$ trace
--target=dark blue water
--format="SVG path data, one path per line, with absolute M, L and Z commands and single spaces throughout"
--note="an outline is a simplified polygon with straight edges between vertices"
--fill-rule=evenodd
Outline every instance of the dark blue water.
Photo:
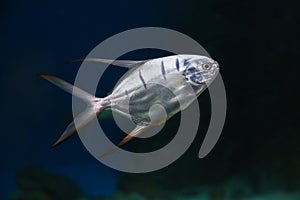
M 140 185 L 139 191 L 146 193 L 148 186 L 158 181 L 162 186 L 157 191 L 167 190 L 171 193 L 179 188 L 209 184 L 214 185 L 227 184 L 232 178 L 245 181 L 250 184 L 254 194 L 266 191 L 293 191 L 300 186 L 299 160 L 298 107 L 298 80 L 299 32 L 299 14 L 295 11 L 296 3 L 276 1 L 270 2 L 229 0 L 183 2 L 179 1 L 152 2 L 134 1 L 61 1 L 13 0 L 0 2 L 0 20 L 1 24 L 0 43 L 1 72 L 0 77 L 1 96 L 0 101 L 1 112 L 0 177 L 0 199 L 16 193 L 16 172 L 27 166 L 35 166 L 67 177 L 74 181 L 87 196 L 108 196 L 120 190 L 124 191 L 133 190 L 136 185 Z M 198 140 L 183 159 L 164 170 L 146 175 L 125 174 L 126 179 L 131 181 L 127 189 L 124 185 L 124 175 L 101 164 L 92 157 L 83 146 L 77 136 L 55 149 L 48 148 L 56 140 L 70 121 L 71 105 L 71 96 L 38 77 L 38 73 L 47 73 L 59 76 L 71 83 L 74 79 L 79 65 L 64 64 L 68 60 L 85 57 L 98 43 L 117 33 L 130 29 L 145 26 L 160 26 L 177 30 L 189 35 L 203 45 L 221 65 L 221 72 L 225 83 L 228 99 L 228 115 L 222 137 L 209 158 L 199 161 L 196 156 L 204 134 L 198 136 Z M 110 76 L 102 80 L 106 87 L 98 92 L 103 96 L 109 92 L 118 79 L 125 71 L 112 68 Z M 128 54 L 136 59 L 157 55 L 150 52 L 139 54 Z M 199 101 L 204 107 L 209 104 L 209 97 L 205 94 Z M 112 124 L 110 128 L 112 133 L 119 130 Z M 209 116 L 209 110 L 204 110 L 204 124 L 205 116 Z M 144 185 L 140 183 L 146 180 L 151 180 Z M 181 170 L 186 170 L 184 177 Z M 173 181 L 167 181 L 171 177 Z
M 34 165 L 63 174 L 75 181 L 81 186 L 84 192 L 90 195 L 109 194 L 116 190 L 117 181 L 119 176 L 117 172 L 99 163 L 85 150 L 78 137 L 55 149 L 48 148 L 62 132 L 71 119 L 65 117 L 71 115 L 71 99 L 69 95 L 51 86 L 36 75 L 40 73 L 48 73 L 60 76 L 69 81 L 73 81 L 79 65 L 65 65 L 66 61 L 76 58 L 83 58 L 99 43 L 108 37 L 121 31 L 134 27 L 154 25 L 163 16 L 157 13 L 153 15 L 151 11 L 163 9 L 150 4 L 141 4 L 137 1 L 130 4 L 121 1 L 116 3 L 107 1 L 73 2 L 49 1 L 42 2 L 36 1 L 16 1 L 2 2 L 1 13 L 1 61 L 1 88 L 2 92 L 1 105 L 2 135 L 5 139 L 1 146 L 1 154 L 2 160 L 0 168 L 1 191 L 0 198 L 14 190 L 14 175 L 17 170 L 28 165 Z M 107 78 L 105 91 L 101 91 L 102 95 L 110 91 L 117 80 L 111 80 Z M 121 76 L 124 70 L 112 72 L 116 77 Z M 118 129 L 111 127 L 112 132 Z

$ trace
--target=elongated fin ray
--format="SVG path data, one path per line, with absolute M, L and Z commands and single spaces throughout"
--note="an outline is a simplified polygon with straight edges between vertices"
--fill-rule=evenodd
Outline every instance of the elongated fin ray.
M 67 92 L 71 94 L 73 94 L 77 97 L 83 100 L 88 103 L 92 103 L 90 102 L 96 99 L 96 97 L 75 86 L 74 86 L 67 82 L 57 77 L 50 75 L 45 75 L 43 74 L 39 76 L 45 79 L 55 85 Z
M 116 146 L 112 149 L 101 155 L 99 158 L 101 158 L 110 154 L 114 152 L 119 149 L 119 148 L 127 143 L 133 139 L 137 136 L 142 134 L 144 133 L 152 127 L 154 126 L 152 125 L 148 125 L 150 126 L 138 126 L 134 129 L 124 138 L 123 139 L 121 142 L 119 142 L 117 146 Z
M 74 118 L 73 122 L 72 122 L 68 125 L 66 129 L 63 133 L 59 138 L 51 147 L 54 147 L 62 143 L 68 139 L 72 136 L 77 132 L 74 121 L 76 121 L 77 125 L 78 130 L 79 129 L 83 127 L 89 123 L 92 120 L 97 117 L 97 115 L 102 111 L 100 110 L 95 113 L 95 111 L 91 108 L 93 107 L 88 107 L 87 109 Z
M 87 58 L 85 59 L 77 59 L 69 61 L 70 63 L 81 62 L 98 62 L 108 64 L 110 64 L 121 67 L 130 68 L 141 65 L 142 64 L 146 62 L 145 60 L 141 61 L 123 60 L 114 60 L 110 59 L 92 58 Z

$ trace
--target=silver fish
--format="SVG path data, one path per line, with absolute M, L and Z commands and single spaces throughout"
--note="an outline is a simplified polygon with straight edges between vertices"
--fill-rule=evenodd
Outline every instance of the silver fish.
M 165 57 L 140 61 L 116 60 L 93 58 L 88 58 L 84 60 L 75 60 L 72 62 L 78 62 L 82 61 L 89 62 L 97 62 L 106 63 L 121 67 L 129 68 L 130 70 L 126 72 L 116 85 L 111 94 L 103 98 L 99 98 L 82 90 L 79 88 L 70 84 L 59 78 L 49 75 L 40 75 L 44 78 L 59 87 L 81 99 L 87 103 L 87 108 L 76 117 L 77 129 L 79 129 L 91 121 L 94 117 L 99 115 L 102 111 L 109 108 L 132 119 L 136 126 L 117 146 L 120 147 L 135 137 L 164 122 L 183 109 L 187 108 L 207 87 L 214 79 L 217 75 L 219 71 L 219 67 L 218 63 L 209 57 L 197 55 L 176 55 Z M 156 104 L 161 104 L 165 109 L 167 116 L 162 119 L 158 118 L 153 120 L 149 115 L 150 106 Z M 57 141 L 52 145 L 53 147 L 63 142 L 76 133 L 76 128 L 73 121 L 66 129 Z M 193 93 L 189 88 L 193 88 Z M 158 112 L 155 116 L 160 116 Z

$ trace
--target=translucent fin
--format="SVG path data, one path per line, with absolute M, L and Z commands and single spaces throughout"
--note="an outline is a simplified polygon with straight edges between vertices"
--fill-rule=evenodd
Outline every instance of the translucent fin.
M 92 120 L 98 116 L 107 106 L 107 101 L 105 104 L 102 98 L 98 98 L 71 84 L 57 77 L 49 75 L 40 75 L 41 77 L 45 79 L 64 90 L 72 94 L 88 103 L 86 110 L 85 110 L 76 117 L 74 119 L 72 123 L 68 125 L 66 129 L 60 137 L 52 146 L 53 147 L 54 147 L 60 144 L 65 141 L 76 133 L 78 129 L 82 128 Z M 75 121 L 76 122 L 76 126 L 78 127 L 75 127 Z
M 57 77 L 50 75 L 43 75 L 43 74 L 39 76 L 45 79 L 55 85 L 59 87 L 69 93 L 74 95 L 79 98 L 85 101 L 86 102 L 90 103 L 92 101 L 96 99 L 96 97 L 75 86 Z
M 173 82 L 177 82 L 181 84 L 184 84 L 182 83 L 186 81 L 186 80 L 185 76 L 178 74 L 169 74 L 167 75 L 166 76 L 166 80 L 169 81 Z
M 84 59 L 77 59 L 69 61 L 72 63 L 77 62 L 98 62 L 103 63 L 110 64 L 121 67 L 130 68 L 138 66 L 146 62 L 146 60 L 141 61 L 123 60 L 113 60 L 109 59 L 93 58 L 88 58 Z
M 116 146 L 112 149 L 101 155 L 99 158 L 101 158 L 110 154 L 114 152 L 119 149 L 119 148 L 127 143 L 133 139 L 137 136 L 142 134 L 144 133 L 152 127 L 154 126 L 152 125 L 148 125 L 150 126 L 138 126 L 134 129 L 124 138 L 123 139 L 121 142 L 119 142 L 117 146 Z
M 101 111 L 100 109 L 96 114 L 93 108 L 89 107 L 86 110 L 81 113 L 75 118 L 74 118 L 73 122 L 68 125 L 66 129 L 60 137 L 51 147 L 54 147 L 62 143 L 68 139 L 72 136 L 77 132 L 74 121 L 76 121 L 77 125 L 78 130 L 79 129 L 83 127 L 89 123 L 92 120 L 97 117 L 97 116 Z

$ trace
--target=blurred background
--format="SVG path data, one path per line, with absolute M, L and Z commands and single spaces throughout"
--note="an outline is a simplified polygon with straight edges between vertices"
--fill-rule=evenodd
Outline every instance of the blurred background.
M 91 199 L 182 199 L 217 200 L 264 199 L 279 200 L 300 199 L 300 182 L 299 87 L 298 81 L 300 20 L 296 2 L 291 0 L 284 1 L 234 0 L 166 1 L 69 1 L 5 0 L 0 2 L 0 19 L 1 23 L 0 42 L 1 73 L 0 78 L 1 95 L 0 194 L 0 199 L 8 200 Z M 163 27 L 176 30 L 188 35 L 200 43 L 220 65 L 222 75 L 227 92 L 228 108 L 227 116 L 223 132 L 217 144 L 207 157 L 200 160 L 197 156 L 208 126 L 210 114 L 210 99 L 206 90 L 198 99 L 201 111 L 200 129 L 192 145 L 182 157 L 169 166 L 158 171 L 144 174 L 130 174 L 116 171 L 105 166 L 92 157 L 83 146 L 78 135 L 53 150 L 48 148 L 60 135 L 72 119 L 71 110 L 71 96 L 38 77 L 38 73 L 46 73 L 58 76 L 68 81 L 73 82 L 80 64 L 65 64 L 68 60 L 85 57 L 95 46 L 112 35 L 129 29 L 148 26 Z M 100 84 L 99 96 L 104 96 L 111 91 L 114 85 L 127 70 L 112 67 Z M 142 151 L 145 146 L 152 147 L 167 143 L 173 136 L 169 133 L 155 140 L 133 142 L 126 147 Z M 165 51 L 146 50 L 142 52 L 130 53 L 124 57 L 135 60 L 151 58 L 168 55 Z M 167 123 L 162 132 L 176 132 L 176 125 L 180 117 L 179 113 Z M 117 130 L 109 119 L 102 122 L 115 134 L 115 139 L 119 140 Z

